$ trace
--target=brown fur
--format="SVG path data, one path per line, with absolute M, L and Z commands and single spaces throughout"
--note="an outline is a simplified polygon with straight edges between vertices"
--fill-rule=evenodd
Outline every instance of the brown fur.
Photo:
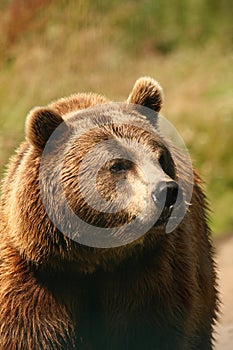
M 91 208 L 85 208 L 74 175 L 78 170 L 80 159 L 102 139 L 111 137 L 136 139 L 146 146 L 154 158 L 168 148 L 159 137 L 154 140 L 144 130 L 151 125 L 144 117 L 138 117 L 138 112 L 130 111 L 128 117 L 135 120 L 135 127 L 124 126 L 117 128 L 111 123 L 106 126 L 104 131 L 98 129 L 98 124 L 105 117 L 87 108 L 109 102 L 104 97 L 93 94 L 78 94 L 54 102 L 44 108 L 38 108 L 30 112 L 26 124 L 26 140 L 10 162 L 6 176 L 3 182 L 0 214 L 0 350 L 22 350 L 109 349 L 116 350 L 147 349 L 205 350 L 212 349 L 214 324 L 217 317 L 216 275 L 209 229 L 207 223 L 207 206 L 200 179 L 194 171 L 194 186 L 190 207 L 181 223 L 173 232 L 166 234 L 163 226 L 153 227 L 142 237 L 132 243 L 114 248 L 93 248 L 78 244 L 62 234 L 50 220 L 44 209 L 39 186 L 39 170 L 43 148 L 55 128 L 64 120 L 69 120 L 75 111 L 85 109 L 85 115 L 95 127 L 89 134 L 83 136 L 70 150 L 65 159 L 63 170 L 64 191 L 72 208 L 88 222 L 105 226 L 130 221 L 140 208 L 136 191 L 132 205 L 118 215 L 108 214 L 101 216 Z M 152 78 L 141 78 L 136 83 L 127 101 L 149 107 L 158 113 L 162 105 L 162 89 Z M 97 183 L 104 198 L 114 197 L 115 181 L 103 168 Z M 179 173 L 187 184 L 190 180 L 187 175 L 184 161 L 175 148 L 172 154 L 179 166 Z M 118 113 L 124 115 L 128 113 L 127 108 L 105 106 L 106 114 Z M 166 172 L 170 178 L 176 179 L 173 161 L 168 159 Z M 140 192 L 145 190 L 139 172 L 133 171 L 130 176 L 133 182 L 139 180 Z M 155 150 L 151 144 L 155 141 L 157 146 Z

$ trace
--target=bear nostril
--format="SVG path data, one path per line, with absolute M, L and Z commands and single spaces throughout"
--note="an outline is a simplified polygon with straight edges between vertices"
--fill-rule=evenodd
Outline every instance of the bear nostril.
M 165 207 L 169 207 L 175 204 L 175 203 L 177 199 L 179 187 L 177 183 L 174 181 L 170 181 L 166 182 L 161 182 L 158 186 L 156 191 L 152 193 L 152 198 L 155 203 L 155 204 L 159 205 L 163 204 Z

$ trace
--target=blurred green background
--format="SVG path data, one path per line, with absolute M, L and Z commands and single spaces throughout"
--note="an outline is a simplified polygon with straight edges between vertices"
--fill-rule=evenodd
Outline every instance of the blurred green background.
M 184 140 L 189 150 L 195 166 L 205 181 L 207 193 L 211 204 L 212 211 L 210 224 L 215 234 L 220 234 L 233 232 L 233 160 L 232 156 L 233 136 L 233 101 L 232 94 L 233 82 L 232 69 L 233 65 L 232 44 L 233 4 L 231 0 L 146 0 L 142 1 L 130 0 L 83 0 L 77 1 L 53 0 L 1 0 L 0 6 L 0 178 L 4 173 L 5 165 L 13 151 L 24 137 L 24 121 L 29 110 L 36 105 L 44 105 L 55 99 L 75 92 L 92 91 L 103 94 L 113 100 L 125 100 L 136 79 L 143 75 L 150 75 L 159 81 L 164 89 L 166 99 L 162 114 L 173 123 Z

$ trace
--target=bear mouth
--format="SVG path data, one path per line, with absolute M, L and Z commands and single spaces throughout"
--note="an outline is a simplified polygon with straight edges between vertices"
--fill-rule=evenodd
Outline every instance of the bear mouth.
M 156 227 L 165 225 L 171 217 L 172 212 L 174 208 L 174 205 L 170 205 L 169 207 L 165 206 L 162 211 L 159 218 L 158 219 L 154 224 L 153 226 Z

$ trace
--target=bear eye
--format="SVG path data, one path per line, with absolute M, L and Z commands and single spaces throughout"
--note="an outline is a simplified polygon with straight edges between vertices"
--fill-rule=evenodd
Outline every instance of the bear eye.
M 120 161 L 119 161 L 115 163 L 110 167 L 110 171 L 113 173 L 115 173 L 119 174 L 125 172 L 127 169 L 127 167 L 125 163 Z

